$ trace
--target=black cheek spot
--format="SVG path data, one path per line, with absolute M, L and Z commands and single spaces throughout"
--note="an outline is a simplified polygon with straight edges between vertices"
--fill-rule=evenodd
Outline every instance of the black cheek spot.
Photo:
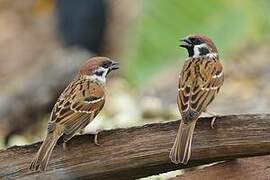
M 98 71 L 94 73 L 98 76 L 102 76 L 103 75 L 103 71 Z
M 202 47 L 200 48 L 199 49 L 200 55 L 206 55 L 210 52 L 209 51 L 206 47 Z

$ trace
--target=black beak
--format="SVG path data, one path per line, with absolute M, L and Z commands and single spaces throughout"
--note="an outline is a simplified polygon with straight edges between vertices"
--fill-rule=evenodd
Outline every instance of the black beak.
M 180 47 L 187 48 L 189 48 L 193 46 L 191 41 L 188 39 L 182 39 L 179 41 L 183 42 L 180 44 Z
M 114 61 L 113 60 L 109 68 L 111 70 L 109 71 L 114 70 L 120 69 L 119 68 L 119 63 Z

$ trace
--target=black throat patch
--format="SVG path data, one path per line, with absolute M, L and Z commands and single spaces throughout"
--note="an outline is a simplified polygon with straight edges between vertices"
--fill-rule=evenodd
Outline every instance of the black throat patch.
M 206 55 L 210 53 L 207 47 L 200 47 L 199 50 L 200 54 L 199 55 L 201 56 Z
M 194 46 L 189 46 L 191 47 L 186 47 L 187 51 L 188 51 L 188 55 L 189 57 L 193 57 L 194 53 Z

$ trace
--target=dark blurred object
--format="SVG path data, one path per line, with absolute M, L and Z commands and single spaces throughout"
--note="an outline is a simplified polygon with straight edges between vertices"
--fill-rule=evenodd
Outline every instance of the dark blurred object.
M 12 135 L 24 132 L 35 125 L 40 120 L 51 110 L 56 99 L 64 88 L 74 77 L 80 65 L 91 55 L 81 50 L 73 49 L 61 50 L 60 48 L 50 52 L 52 58 L 55 62 L 49 62 L 41 68 L 38 69 L 38 72 L 22 82 L 24 85 L 10 91 L 0 94 L 0 118 L 1 122 L 0 129 L 0 137 L 4 137 L 4 144 L 9 146 L 9 141 Z M 41 135 L 44 130 L 41 130 Z
M 79 49 L 70 48 L 66 49 L 62 47 L 55 35 L 55 16 L 54 16 L 56 1 L 52 0 L 26 0 L 23 4 L 18 0 L 11 1 L 5 0 L 0 2 L 0 28 L 1 32 L 0 37 L 0 60 L 1 64 L 0 69 L 0 80 L 1 84 L 0 93 L 0 138 L 3 138 L 6 145 L 9 143 L 9 139 L 15 134 L 28 133 L 40 136 L 44 133 L 44 129 L 32 128 L 37 126 L 42 119 L 46 119 L 46 115 L 49 115 L 51 108 L 60 92 L 72 78 L 79 65 L 95 53 Z M 92 18 L 83 17 L 84 23 L 74 24 L 74 28 L 80 27 L 84 29 L 84 24 L 92 25 L 86 27 L 85 31 L 88 35 L 85 39 L 96 49 L 100 48 L 103 36 L 105 17 L 105 2 L 98 0 L 90 0 L 89 2 L 97 5 L 85 5 L 77 10 L 83 14 L 92 13 Z M 72 4 L 74 8 L 86 1 L 79 0 Z M 77 20 L 81 22 L 79 18 L 71 18 L 73 22 Z M 70 4 L 72 2 L 67 0 L 64 5 Z M 58 6 L 60 10 L 62 2 L 59 1 Z M 101 23 L 96 19 L 100 18 Z M 91 34 L 91 38 L 86 39 Z M 78 33 L 84 34 L 82 31 Z
M 59 32 L 63 39 L 66 45 L 71 46 L 75 45 L 96 53 L 100 52 L 103 42 L 106 26 L 106 17 L 107 5 L 104 0 L 78 0 L 74 2 L 74 0 L 58 0 L 56 6 L 56 11 L 58 19 L 58 24 Z

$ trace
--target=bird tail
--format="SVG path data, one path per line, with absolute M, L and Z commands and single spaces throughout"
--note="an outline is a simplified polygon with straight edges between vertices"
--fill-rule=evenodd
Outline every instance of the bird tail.
M 187 123 L 183 123 L 185 122 L 181 121 L 179 129 L 173 146 L 170 152 L 170 154 L 169 156 L 172 162 L 176 164 L 182 163 L 185 164 L 189 161 L 191 153 L 191 147 L 194 129 L 195 129 L 196 121 L 198 120 L 192 120 L 194 121 Z
M 48 164 L 49 159 L 54 148 L 56 144 L 59 137 L 55 137 L 54 134 L 55 133 L 48 133 L 46 137 L 41 146 L 35 157 L 32 161 L 30 165 L 30 169 L 34 171 L 39 171 L 37 170 L 44 171 L 45 171 Z

